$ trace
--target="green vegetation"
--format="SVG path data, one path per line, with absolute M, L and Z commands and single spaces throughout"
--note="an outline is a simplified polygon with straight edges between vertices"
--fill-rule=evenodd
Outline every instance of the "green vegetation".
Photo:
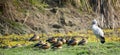
M 89 43 L 84 46 L 77 46 L 71 47 L 73 46 L 69 47 L 65 45 L 64 46 L 62 49 L 55 49 L 57 50 L 50 49 L 44 50 L 37 48 L 33 48 L 33 45 L 32 45 L 25 47 L 16 48 L 8 49 L 0 49 L 0 54 L 9 55 L 119 55 L 120 53 L 120 48 L 119 50 L 120 46 L 120 43 L 118 42 L 114 42 L 102 44 L 96 42 L 93 42 Z
M 31 4 L 39 9 L 40 11 L 44 11 L 44 7 L 45 8 L 49 6 L 43 1 L 45 0 L 29 0 Z

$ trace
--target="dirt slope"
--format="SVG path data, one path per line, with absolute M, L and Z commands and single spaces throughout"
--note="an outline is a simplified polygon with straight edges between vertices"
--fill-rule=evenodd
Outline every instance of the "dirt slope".
M 91 21 L 92 20 L 95 18 L 99 21 L 100 26 L 104 28 L 119 28 L 120 26 L 119 18 L 120 14 L 120 5 L 119 7 L 120 1 L 118 0 L 98 0 L 100 1 L 94 0 L 18 0 L 0 0 L 1 1 L 0 6 L 0 33 L 3 34 L 10 34 L 14 33 L 18 34 L 31 33 L 36 32 L 40 33 L 42 32 L 46 33 L 55 32 L 61 32 L 65 33 L 69 31 L 81 31 L 85 30 L 90 29 Z M 103 14 L 103 18 L 102 20 L 102 16 Z M 104 23 L 106 24 L 103 24 Z

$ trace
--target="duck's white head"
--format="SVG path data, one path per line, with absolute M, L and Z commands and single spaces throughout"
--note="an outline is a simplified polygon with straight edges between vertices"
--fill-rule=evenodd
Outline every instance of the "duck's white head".
M 97 24 L 97 20 L 95 18 L 92 22 L 92 26 L 94 24 Z

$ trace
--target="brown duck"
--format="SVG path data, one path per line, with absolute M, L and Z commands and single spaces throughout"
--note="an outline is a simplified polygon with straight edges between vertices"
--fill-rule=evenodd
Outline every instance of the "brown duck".
M 72 39 L 68 41 L 67 45 L 69 46 L 73 46 L 77 45 L 78 42 L 77 39 L 73 38 Z
M 41 41 L 40 41 L 33 46 L 35 47 L 41 47 L 44 43 Z
M 63 42 L 64 45 L 66 43 L 66 39 L 65 39 L 61 37 L 60 37 L 56 40 L 59 41 Z
M 79 45 L 85 45 L 87 43 L 87 39 L 83 38 L 82 39 L 78 44 Z
M 50 48 L 50 44 L 48 43 L 43 44 L 40 48 L 45 49 L 49 49 Z
M 33 37 L 30 38 L 29 41 L 38 41 L 40 37 L 35 34 L 34 33 Z
M 58 41 L 52 44 L 53 47 L 51 48 L 62 48 L 63 42 L 62 41 Z
M 52 38 L 48 38 L 46 41 L 46 42 L 53 43 L 57 42 L 57 39 L 54 37 L 50 37 Z

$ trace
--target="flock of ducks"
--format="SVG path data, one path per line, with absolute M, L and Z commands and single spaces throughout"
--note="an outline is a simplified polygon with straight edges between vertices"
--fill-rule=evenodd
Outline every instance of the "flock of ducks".
M 40 41 L 34 45 L 34 47 L 38 47 L 42 49 L 50 49 L 48 48 L 56 49 L 63 48 L 61 47 L 65 44 L 68 46 L 83 45 L 85 45 L 87 43 L 87 39 L 89 38 L 83 37 L 82 36 L 82 40 L 79 41 L 79 39 L 78 41 L 76 37 L 69 38 L 71 37 L 51 37 L 49 38 L 45 41 L 46 42 Z M 35 41 L 39 40 L 39 35 L 38 37 L 35 33 L 33 37 L 31 37 L 29 41 Z

